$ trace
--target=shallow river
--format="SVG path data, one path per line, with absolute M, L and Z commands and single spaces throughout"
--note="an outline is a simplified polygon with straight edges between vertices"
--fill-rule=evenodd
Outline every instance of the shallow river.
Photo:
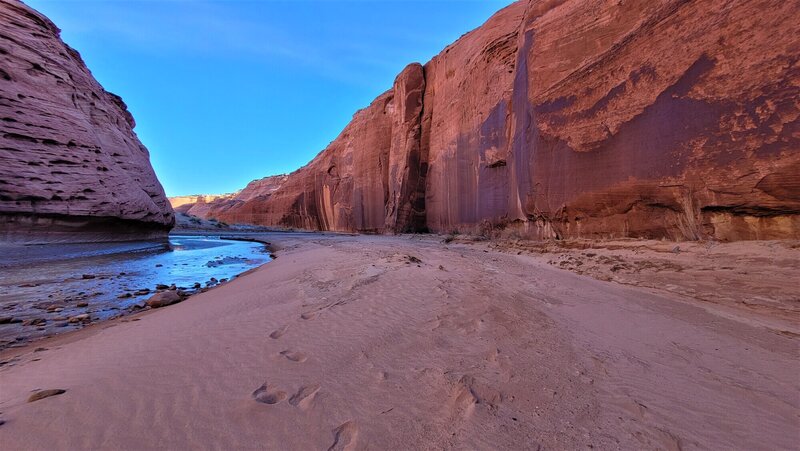
M 79 328 L 91 323 L 139 310 L 160 285 L 175 285 L 177 289 L 191 292 L 229 280 L 239 274 L 269 261 L 271 256 L 262 243 L 226 240 L 216 236 L 171 236 L 168 242 L 147 242 L 94 244 L 51 245 L 0 248 L 0 348 L 12 347 L 30 339 Z

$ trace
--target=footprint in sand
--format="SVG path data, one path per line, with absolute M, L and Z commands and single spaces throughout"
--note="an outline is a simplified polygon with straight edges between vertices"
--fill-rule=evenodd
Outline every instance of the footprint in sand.
M 289 403 L 294 406 L 304 409 L 308 408 L 310 404 L 313 400 L 316 394 L 320 388 L 320 384 L 311 384 L 300 387 L 297 393 L 292 396 L 289 400 Z
M 351 451 L 355 449 L 358 430 L 355 421 L 349 420 L 333 430 L 334 436 L 334 442 L 328 449 L 328 451 Z
M 315 319 L 318 313 L 319 312 L 307 312 L 301 314 L 301 319 L 306 320 L 310 320 Z
M 252 393 L 252 397 L 258 402 L 272 405 L 279 403 L 287 398 L 287 393 L 265 383 Z
M 277 339 L 284 335 L 288 329 L 288 324 L 287 324 L 273 331 L 269 336 L 272 339 Z
M 279 353 L 289 360 L 295 362 L 305 362 L 307 359 L 307 355 L 301 351 L 285 350 Z

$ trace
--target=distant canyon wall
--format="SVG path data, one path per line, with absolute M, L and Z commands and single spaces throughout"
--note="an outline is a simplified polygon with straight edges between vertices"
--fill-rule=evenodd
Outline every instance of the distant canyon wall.
M 59 29 L 47 18 L 17 0 L 0 0 L 0 241 L 27 242 L 124 240 L 165 237 L 174 222 L 174 213 L 150 164 L 148 152 L 133 131 L 135 122 L 121 98 L 104 90 L 92 76 L 78 53 L 61 41 Z
M 252 181 L 243 189 L 235 193 L 223 194 L 207 194 L 184 196 L 177 196 L 168 198 L 175 211 L 207 219 L 213 219 L 231 209 L 258 198 L 264 199 L 268 197 L 282 185 L 288 177 L 283 173 L 282 175 L 270 176 Z
M 207 203 L 223 198 L 230 198 L 236 195 L 236 193 L 229 193 L 225 194 L 205 194 L 182 196 L 168 197 L 168 200 L 173 209 L 177 210 L 179 208 L 188 205 L 193 205 L 199 203 Z
M 528 238 L 617 237 L 726 240 L 800 238 L 800 48 L 796 36 L 800 5 L 797 1 L 633 0 L 619 1 L 531 0 L 514 3 L 447 48 L 425 65 L 411 64 L 398 76 L 392 88 L 356 114 L 341 134 L 308 165 L 291 174 L 272 193 L 206 213 L 220 220 L 318 230 L 388 233 L 418 231 L 486 233 Z

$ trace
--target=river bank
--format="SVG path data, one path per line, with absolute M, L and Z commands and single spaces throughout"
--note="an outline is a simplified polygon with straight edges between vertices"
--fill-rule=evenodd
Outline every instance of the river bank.
M 192 296 L 187 302 L 37 342 L 34 346 L 0 352 L 7 364 L 0 368 L 0 441 L 12 449 L 164 448 L 403 449 L 440 448 L 507 449 L 529 448 L 674 449 L 686 448 L 791 449 L 798 441 L 800 392 L 797 336 L 755 321 L 747 309 L 719 310 L 679 293 L 600 280 L 561 269 L 554 256 L 493 243 L 443 242 L 439 236 L 389 237 L 275 233 L 258 238 L 271 242 L 279 258 L 213 290 Z M 66 391 L 31 403 L 26 400 L 42 389 Z M 684 269 L 687 284 L 696 277 Z
M 0 348 L 23 346 L 25 342 L 84 327 L 88 324 L 126 315 L 148 309 L 147 300 L 157 293 L 173 291 L 183 298 L 225 282 L 239 274 L 269 261 L 269 252 L 263 245 L 232 237 L 229 241 L 207 232 L 203 234 L 173 234 L 167 240 L 116 243 L 54 244 L 27 246 L 3 246 L 0 265 Z

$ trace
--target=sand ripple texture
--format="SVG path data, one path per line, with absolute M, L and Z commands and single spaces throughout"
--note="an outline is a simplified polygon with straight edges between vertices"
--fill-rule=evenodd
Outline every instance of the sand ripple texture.
M 39 352 L 14 350 L 15 365 L 0 367 L 0 440 L 7 449 L 187 448 L 238 449 L 582 449 L 590 446 L 601 449 L 792 449 L 798 442 L 798 350 L 796 337 L 747 321 L 747 310 L 721 314 L 714 307 L 670 292 L 603 281 L 548 265 L 548 256 L 491 249 L 487 244 L 444 243 L 438 238 L 275 234 L 266 238 L 280 248 L 275 261 L 222 287 L 196 296 L 194 300 L 140 316 L 140 321 L 120 321 L 45 342 Z M 32 389 L 66 389 L 66 393 L 27 404 Z

